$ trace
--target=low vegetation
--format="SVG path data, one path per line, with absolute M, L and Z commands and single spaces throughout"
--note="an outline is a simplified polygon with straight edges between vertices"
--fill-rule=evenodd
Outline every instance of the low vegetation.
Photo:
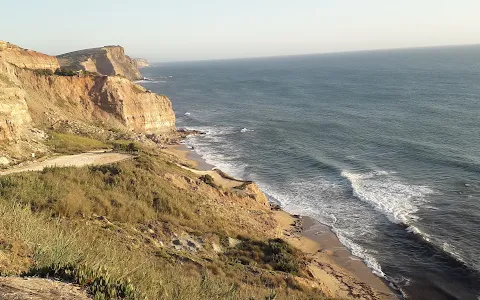
M 71 154 L 94 150 L 110 148 L 111 146 L 105 143 L 95 139 L 69 134 L 53 132 L 52 131 L 50 139 L 46 142 L 52 149 L 54 151 L 58 153 Z
M 245 265 L 257 265 L 262 267 L 262 268 L 275 270 L 297 275 L 301 269 L 303 262 L 301 253 L 282 240 L 280 239 L 270 239 L 266 241 L 256 241 L 244 237 L 238 245 L 227 252 L 226 256 Z
M 60 69 L 55 70 L 54 74 L 58 76 L 73 76 L 78 75 L 78 72 L 76 72 L 72 70 L 59 68 Z
M 140 147 L 137 143 L 127 140 L 115 140 L 110 143 L 115 151 L 125 152 L 130 153 L 137 153 L 140 151 Z
M 234 213 L 226 214 L 221 210 L 230 211 L 220 201 L 248 201 L 237 198 L 223 198 L 223 192 L 173 163 L 166 154 L 126 141 L 121 141 L 113 145 L 125 151 L 135 151 L 139 154 L 135 159 L 114 164 L 79 168 L 50 168 L 43 171 L 14 174 L 0 178 L 0 274 L 5 275 L 21 275 L 53 277 L 80 284 L 97 299 L 327 299 L 316 290 L 302 286 L 297 281 L 296 277 L 310 278 L 304 269 L 306 261 L 303 255 L 281 240 L 273 239 L 264 232 L 248 226 L 241 226 Z M 86 138 L 56 133 L 50 143 L 53 148 L 64 153 L 78 150 L 85 145 L 89 149 L 106 146 L 102 142 Z M 202 245 L 196 250 L 173 247 L 175 239 L 183 232 Z M 240 242 L 235 245 L 228 245 L 229 237 L 237 237 Z M 223 249 L 214 251 L 214 243 Z
M 36 69 L 32 71 L 37 75 L 47 76 L 51 76 L 55 74 L 54 73 L 52 70 L 48 69 Z

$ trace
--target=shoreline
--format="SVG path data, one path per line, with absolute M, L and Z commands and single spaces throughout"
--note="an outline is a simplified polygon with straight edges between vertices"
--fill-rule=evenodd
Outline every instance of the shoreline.
M 308 216 L 293 215 L 279 207 L 272 206 L 272 216 L 278 224 L 277 235 L 306 254 L 312 261 L 309 267 L 311 274 L 319 288 L 328 296 L 335 297 L 353 297 L 361 299 L 399 299 L 399 293 L 391 288 L 387 280 L 374 274 L 361 258 L 354 256 L 347 247 L 343 245 L 333 231 L 326 225 Z M 164 151 L 180 158 L 193 168 L 180 166 L 198 174 L 215 174 L 224 180 L 232 182 L 244 182 L 225 175 L 222 171 L 217 172 L 215 166 L 207 163 L 196 151 L 183 144 L 175 144 L 167 147 Z M 225 183 L 223 184 L 232 187 L 236 185 Z

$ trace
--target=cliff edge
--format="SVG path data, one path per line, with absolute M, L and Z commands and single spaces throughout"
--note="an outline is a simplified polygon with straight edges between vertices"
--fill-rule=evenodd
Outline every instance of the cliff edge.
M 62 68 L 68 70 L 77 71 L 81 70 L 111 76 L 118 75 L 123 76 L 131 80 L 138 80 L 143 78 L 137 67 L 137 63 L 135 61 L 125 54 L 124 48 L 120 46 L 103 46 L 105 47 L 98 48 L 86 49 L 58 55 L 57 58 Z

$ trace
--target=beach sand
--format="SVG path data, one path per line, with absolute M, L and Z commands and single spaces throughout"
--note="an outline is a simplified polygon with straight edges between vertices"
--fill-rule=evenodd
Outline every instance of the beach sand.
M 346 247 L 342 244 L 328 226 L 322 224 L 312 218 L 292 215 L 282 210 L 274 211 L 274 216 L 279 225 L 281 231 L 278 235 L 295 247 L 308 254 L 312 261 L 309 267 L 310 272 L 317 281 L 322 283 L 320 287 L 327 296 L 346 298 L 352 297 L 356 299 L 397 299 L 397 297 L 389 287 L 387 283 L 374 274 L 370 270 L 361 259 L 352 255 Z
M 398 298 L 389 287 L 387 282 L 372 273 L 362 260 L 352 255 L 346 247 L 342 245 L 335 234 L 331 231 L 329 227 L 318 222 L 312 218 L 292 215 L 280 209 L 272 210 L 273 216 L 278 224 L 277 236 L 283 239 L 306 254 L 311 260 L 309 267 L 310 274 L 316 280 L 303 283 L 320 289 L 327 295 L 333 297 L 360 299 L 394 299 Z M 175 155 L 192 167 L 180 166 L 200 175 L 207 174 L 212 176 L 216 184 L 230 188 L 241 185 L 243 181 L 234 179 L 214 170 L 214 166 L 208 164 L 193 150 L 183 145 L 172 145 L 163 150 L 168 153 Z

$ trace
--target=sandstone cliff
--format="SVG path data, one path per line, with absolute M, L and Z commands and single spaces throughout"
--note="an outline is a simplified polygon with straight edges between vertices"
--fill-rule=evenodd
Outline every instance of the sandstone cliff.
M 46 69 L 54 71 L 59 68 L 59 64 L 56 58 L 51 56 L 30 50 L 24 49 L 4 41 L 0 41 L 0 59 L 16 66 L 20 68 L 37 69 Z
M 137 68 L 141 68 L 148 67 L 149 66 L 149 62 L 145 59 L 141 58 L 135 58 L 134 61 L 137 67 Z
M 34 136 L 42 136 L 36 128 L 47 129 L 63 124 L 67 126 L 104 128 L 102 129 L 117 128 L 136 133 L 155 134 L 162 134 L 169 133 L 175 130 L 175 119 L 170 100 L 165 96 L 149 92 L 140 86 L 123 77 L 117 76 L 64 76 L 50 75 L 30 69 L 41 69 L 48 66 L 54 67 L 57 58 L 31 51 L 24 50 L 16 46 L 0 47 L 0 144 L 7 142 L 17 145 L 21 141 L 34 141 L 34 145 L 40 145 L 41 141 Z M 28 149 L 27 145 L 22 145 L 21 149 Z M 40 58 L 32 61 L 31 57 Z M 0 146 L 0 155 L 2 151 Z
M 116 75 L 120 75 L 132 80 L 138 80 L 143 78 L 137 67 L 136 62 L 125 54 L 123 47 L 119 46 L 104 46 L 106 47 L 87 49 L 68 53 L 57 56 L 60 66 L 65 69 L 77 71 L 81 70 L 98 73 L 111 76 Z

